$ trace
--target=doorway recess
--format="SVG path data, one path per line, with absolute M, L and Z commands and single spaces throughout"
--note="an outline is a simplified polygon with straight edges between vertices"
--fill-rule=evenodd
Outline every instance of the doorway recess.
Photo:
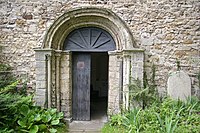
M 64 49 L 72 51 L 72 58 L 73 62 L 72 67 L 73 74 L 72 83 L 72 93 L 73 97 L 72 106 L 72 115 L 73 119 L 78 120 L 88 120 L 92 119 L 96 119 L 96 117 L 107 116 L 108 96 L 108 51 L 112 51 L 116 49 L 114 41 L 111 35 L 104 30 L 99 28 L 93 27 L 83 27 L 85 28 L 80 28 L 73 31 L 69 34 L 65 41 Z

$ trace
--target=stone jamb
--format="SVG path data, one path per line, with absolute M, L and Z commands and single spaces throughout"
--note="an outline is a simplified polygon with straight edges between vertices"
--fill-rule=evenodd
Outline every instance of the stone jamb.
M 108 52 L 109 58 L 109 66 L 108 71 L 109 69 L 108 75 L 109 79 L 108 77 L 108 111 L 107 109 L 108 115 L 112 115 L 120 112 L 120 100 L 121 82 L 120 80 L 122 75 L 121 74 L 121 70 L 119 70 L 123 67 L 121 66 L 122 58 L 121 59 L 122 52 L 120 51 L 110 51 Z
M 130 49 L 128 50 L 123 50 L 123 54 L 124 58 L 129 58 L 130 63 L 130 67 L 129 72 L 130 70 L 129 78 L 138 79 L 142 81 L 143 80 L 143 76 L 144 60 L 144 50 L 142 49 Z M 138 69 L 141 68 L 141 70 Z M 128 80 L 131 81 L 131 79 Z M 127 83 L 129 83 L 128 81 Z
M 143 80 L 144 62 L 144 50 L 140 49 L 131 49 L 127 50 L 123 50 L 123 75 L 124 73 L 123 80 L 123 108 L 127 110 L 128 110 L 130 106 L 129 103 L 129 89 L 128 87 L 132 80 L 134 80 L 139 79 L 143 84 Z
M 49 59 L 52 54 L 52 49 L 33 49 L 35 50 L 36 62 L 36 96 L 34 98 L 36 102 L 37 105 L 44 107 L 49 107 L 48 102 L 51 99 L 47 99 L 49 98 L 47 95 L 50 85 L 49 85 L 50 83 L 48 82 L 50 78 L 48 73 L 48 69 L 51 69 L 47 67 L 50 65 L 47 65 L 48 63 L 47 57 Z
M 65 118 L 67 121 L 71 121 L 72 119 L 72 62 L 71 58 L 72 56 L 72 52 L 70 51 L 62 51 L 61 56 L 61 86 L 60 85 L 61 93 L 61 111 L 65 112 L 64 113 Z

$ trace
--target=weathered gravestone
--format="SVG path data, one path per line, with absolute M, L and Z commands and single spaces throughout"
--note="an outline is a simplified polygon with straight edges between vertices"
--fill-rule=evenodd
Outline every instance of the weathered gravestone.
M 167 89 L 168 95 L 172 97 L 174 99 L 187 100 L 185 99 L 188 99 L 186 98 L 191 96 L 191 81 L 189 75 L 182 71 L 178 71 L 173 73 L 172 74 L 168 79 L 167 85 L 168 85 Z

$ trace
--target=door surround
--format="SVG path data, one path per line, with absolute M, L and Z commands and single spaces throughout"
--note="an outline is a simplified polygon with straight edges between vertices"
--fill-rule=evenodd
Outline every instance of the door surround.
M 95 7 L 82 7 L 69 10 L 62 15 L 56 20 L 54 22 L 46 33 L 43 44 L 40 48 L 35 48 L 36 68 L 36 91 L 35 98 L 36 104 L 45 107 L 56 107 L 59 111 L 63 111 L 66 119 L 70 120 L 72 116 L 72 52 L 68 50 L 63 50 L 64 42 L 66 38 L 73 30 L 84 27 L 95 27 L 100 28 L 106 31 L 111 35 L 115 42 L 116 46 L 116 50 L 112 51 L 108 51 L 109 57 L 109 66 L 108 71 L 109 79 L 108 106 L 108 115 L 116 114 L 116 113 L 120 112 L 120 104 L 123 104 L 123 108 L 128 108 L 128 85 L 130 81 L 130 77 L 136 78 L 143 79 L 144 51 L 145 50 L 137 48 L 135 41 L 130 30 L 124 21 L 119 17 L 115 13 L 108 9 Z
M 83 27 L 85 28 L 80 28 L 73 31 L 66 37 L 63 47 L 64 50 L 69 50 L 73 52 L 72 55 L 72 63 L 72 95 L 72 116 L 74 120 L 90 120 L 90 97 L 88 97 L 88 93 L 90 96 L 90 85 L 92 85 L 92 83 L 88 84 L 91 80 L 90 74 L 88 70 L 92 70 L 91 66 L 88 66 L 88 63 L 92 61 L 91 58 L 91 52 L 94 53 L 103 52 L 114 51 L 116 48 L 115 42 L 109 33 L 102 29 L 94 27 Z M 81 67 L 77 64 L 81 62 Z M 106 62 L 101 62 L 104 63 Z

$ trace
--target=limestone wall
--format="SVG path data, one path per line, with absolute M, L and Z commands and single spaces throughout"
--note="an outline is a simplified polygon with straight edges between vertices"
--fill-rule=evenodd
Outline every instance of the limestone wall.
M 156 79 L 160 91 L 165 91 L 168 75 L 168 74 L 176 69 L 176 59 L 180 60 L 181 68 L 188 73 L 192 81 L 192 94 L 200 93 L 196 76 L 200 68 L 200 4 L 199 0 L 1 0 L 0 3 L 0 61 L 11 65 L 17 71 L 21 73 L 27 73 L 31 83 L 35 85 L 35 54 L 33 48 L 41 46 L 46 32 L 52 23 L 61 15 L 66 11 L 75 7 L 92 6 L 96 6 L 110 9 L 123 19 L 131 30 L 137 45 L 141 48 L 145 49 L 145 67 L 148 72 L 152 63 L 154 62 L 157 68 Z

